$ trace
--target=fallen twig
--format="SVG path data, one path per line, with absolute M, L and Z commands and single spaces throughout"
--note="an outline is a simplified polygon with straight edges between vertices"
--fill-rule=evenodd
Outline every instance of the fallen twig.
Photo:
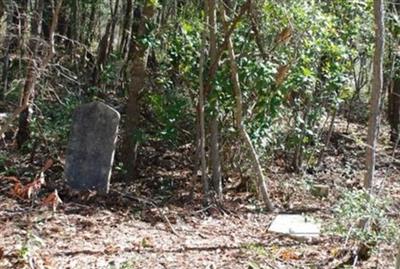
M 171 223 L 168 218 L 163 212 L 157 205 L 155 202 L 147 198 L 140 197 L 126 194 L 124 194 L 118 191 L 114 191 L 112 192 L 116 193 L 121 196 L 128 199 L 138 201 L 138 202 L 150 205 L 154 208 L 156 209 L 170 229 L 173 234 L 179 237 L 181 237 L 181 236 L 173 227 Z

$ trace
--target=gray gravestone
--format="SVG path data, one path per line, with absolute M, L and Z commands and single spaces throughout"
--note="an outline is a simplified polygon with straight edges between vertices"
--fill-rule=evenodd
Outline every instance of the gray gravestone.
M 109 190 L 109 185 L 116 143 L 118 127 L 120 116 L 118 112 L 106 104 L 99 102 L 93 102 L 81 106 L 76 109 L 73 115 L 72 126 L 69 143 L 67 149 L 65 168 L 65 177 L 69 186 L 78 190 L 94 190 L 100 193 L 107 193 Z

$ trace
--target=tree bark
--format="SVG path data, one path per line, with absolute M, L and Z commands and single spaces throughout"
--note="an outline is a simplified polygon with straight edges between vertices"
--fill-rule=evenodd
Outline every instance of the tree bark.
M 400 61 L 400 57 L 395 51 L 396 42 L 392 42 L 388 46 L 388 54 L 389 62 L 387 79 L 388 97 L 388 121 L 390 125 L 390 140 L 394 143 L 396 143 L 400 137 L 399 138 L 400 120 L 400 70 L 398 67 L 398 62 Z M 400 0 L 396 0 L 391 4 L 389 8 L 390 12 L 396 14 L 400 14 Z M 392 33 L 394 41 L 398 41 L 399 36 L 395 29 L 397 26 L 393 22 L 388 25 L 387 29 Z
M 28 4 L 28 0 L 23 0 L 16 2 L 9 0 L 10 10 L 12 10 L 12 24 L 10 34 L 11 32 L 11 42 L 9 47 L 10 53 L 14 53 L 18 50 L 22 50 L 22 46 L 27 27 L 28 20 L 27 17 Z
M 364 184 L 365 189 L 371 189 L 374 179 L 377 139 L 379 134 L 380 114 L 379 107 L 380 109 L 381 96 L 383 84 L 383 67 L 384 45 L 384 9 L 383 0 L 374 0 L 375 35 L 375 47 L 373 67 L 373 74 L 372 89 L 370 103 L 370 115 L 369 119 L 367 143 L 366 166 L 367 171 L 365 175 Z
M 206 39 L 207 27 L 203 30 L 199 66 L 199 94 L 198 107 L 199 129 L 200 138 L 198 142 L 199 144 L 199 152 L 201 172 L 201 180 L 203 185 L 203 189 L 205 200 L 207 201 L 209 193 L 209 184 L 208 179 L 206 159 L 205 146 L 205 122 L 204 103 L 205 99 L 204 92 L 204 77 L 205 55 Z M 205 25 L 207 22 L 207 16 L 206 16 Z
M 107 58 L 107 51 L 109 44 L 109 39 L 111 27 L 111 18 L 107 23 L 105 31 L 99 43 L 98 48 L 97 59 L 95 67 L 94 65 L 93 76 L 93 84 L 98 86 L 100 78 L 100 75 L 102 71 Z
M 210 157 L 212 173 L 212 181 L 213 187 L 218 199 L 222 199 L 222 191 L 221 168 L 219 152 L 219 137 L 218 114 L 218 109 L 217 102 L 213 103 L 215 104 L 211 104 L 213 108 L 213 112 L 210 118 Z M 212 61 L 217 61 L 217 48 L 216 25 L 216 0 L 206 0 L 206 8 L 208 15 L 209 41 L 209 56 Z M 209 87 L 212 87 L 210 81 Z
M 35 61 L 31 58 L 29 61 L 29 65 L 27 71 L 27 75 L 24 87 L 23 94 L 19 107 L 6 119 L 0 129 L 0 138 L 10 127 L 10 125 L 24 110 L 28 109 L 31 104 L 32 100 L 32 96 L 34 96 L 35 85 L 37 80 L 40 76 L 41 72 L 46 68 L 53 56 L 55 52 L 54 47 L 54 33 L 57 26 L 60 11 L 63 1 L 59 0 L 53 10 L 53 14 L 48 43 L 47 49 L 39 65 L 35 67 Z
M 3 86 L 0 90 L 0 100 L 3 101 L 5 100 L 5 93 L 7 92 L 9 85 L 9 80 L 10 82 L 9 76 L 10 76 L 9 72 L 10 58 L 10 48 L 13 38 L 13 27 L 14 27 L 12 22 L 13 16 L 13 10 L 12 3 L 8 3 L 8 5 L 6 5 L 2 6 L 2 11 L 6 10 L 6 36 L 4 40 L 4 45 L 3 43 L 4 51 L 3 63 L 2 78 Z
M 0 19 L 2 17 L 6 8 L 5 9 L 5 5 L 2 0 L 0 0 Z
M 85 38 L 82 38 L 83 42 L 87 45 L 90 46 L 94 37 L 95 33 L 95 28 L 97 24 L 97 19 L 98 9 L 99 5 L 95 2 L 94 2 L 92 3 L 91 3 L 89 20 L 88 24 L 89 26 L 89 30 L 87 34 L 86 32 Z
M 72 17 L 70 21 L 70 32 L 69 37 L 71 40 L 78 41 L 79 34 L 78 32 L 80 27 L 80 23 L 79 4 L 79 0 L 70 0 L 70 4 L 71 12 Z M 71 46 L 74 44 L 70 43 Z
M 397 72 L 397 73 L 390 83 L 389 87 L 388 102 L 389 109 L 388 114 L 388 119 L 390 126 L 390 139 L 392 142 L 396 142 L 399 138 L 400 116 L 400 72 Z
M 211 90 L 211 85 L 210 81 L 214 81 L 216 73 L 219 65 L 219 61 L 223 52 L 225 51 L 229 37 L 231 36 L 233 32 L 236 28 L 236 26 L 241 18 L 249 9 L 251 4 L 251 0 L 248 0 L 244 3 L 243 3 L 236 15 L 232 20 L 229 26 L 227 31 L 225 32 L 223 42 L 219 47 L 214 58 L 215 59 L 210 58 L 210 65 L 208 73 L 208 77 L 206 83 L 207 81 L 209 82 L 205 84 L 205 96 L 208 96 Z
M 41 36 L 41 26 L 42 18 L 43 14 L 44 4 L 43 0 L 39 0 L 36 4 L 35 10 L 33 12 L 33 16 L 31 24 L 31 37 L 28 52 L 29 56 L 29 60 L 27 74 L 24 85 L 23 96 L 29 96 L 28 105 L 19 115 L 19 122 L 18 131 L 16 137 L 17 145 L 20 149 L 30 137 L 30 122 L 32 111 L 31 104 L 34 98 L 34 93 L 37 76 L 36 74 L 39 64 L 38 50 Z M 22 105 L 22 99 L 20 105 Z
M 119 4 L 119 0 L 116 0 L 115 3 L 114 7 L 112 11 L 112 20 L 110 34 L 109 43 L 107 51 L 107 56 L 108 56 L 112 53 L 113 49 L 115 32 L 115 28 L 118 20 L 118 14 L 117 16 Z
M 129 56 L 130 54 L 130 72 L 131 80 L 129 85 L 127 106 L 126 113 L 127 117 L 126 120 L 125 133 L 123 141 L 123 159 L 124 165 L 127 170 L 127 178 L 131 180 L 136 176 L 136 163 L 138 145 L 140 141 L 139 137 L 139 102 L 138 97 L 143 88 L 145 83 L 148 52 L 148 48 L 141 44 L 138 39 L 142 38 L 150 32 L 146 26 L 153 18 L 155 14 L 155 6 L 148 0 L 145 3 L 139 19 L 137 30 L 135 33 L 135 37 L 132 41 Z
M 246 130 L 243 121 L 243 105 L 237 66 L 236 61 L 232 40 L 228 36 L 227 42 L 227 46 L 230 65 L 231 73 L 231 78 L 233 90 L 235 101 L 235 124 L 243 141 L 249 149 L 254 171 L 257 176 L 257 184 L 260 191 L 267 210 L 272 212 L 273 208 L 273 204 L 270 200 L 267 186 L 265 177 L 262 171 L 261 165 L 258 156 L 254 147 L 252 143 L 251 139 Z M 221 2 L 221 11 L 225 34 L 228 30 L 228 26 L 227 23 L 225 7 Z
M 120 37 L 121 35 L 119 46 L 119 51 L 121 55 L 125 58 L 126 51 L 126 47 L 128 42 L 129 33 L 131 22 L 133 7 L 133 5 L 132 0 L 127 0 L 126 3 L 124 1 L 125 14 L 123 19 L 123 23 L 121 28 L 121 32 Z

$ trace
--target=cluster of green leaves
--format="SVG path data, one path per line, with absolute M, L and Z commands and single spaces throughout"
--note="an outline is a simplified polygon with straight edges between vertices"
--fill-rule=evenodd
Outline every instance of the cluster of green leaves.
M 64 148 L 67 144 L 73 112 L 78 105 L 82 103 L 82 100 L 72 94 L 63 99 L 63 104 L 60 104 L 57 100 L 51 101 L 37 97 L 36 104 L 40 115 L 33 118 L 31 124 L 31 130 L 32 140 L 25 145 L 26 149 L 31 149 L 35 143 L 41 142 L 51 148 L 46 149 L 54 154 L 58 149 Z
M 372 27 L 372 1 L 347 0 L 321 1 L 300 1 L 290 0 L 283 3 L 268 1 L 259 5 L 256 22 L 259 32 L 258 37 L 254 31 L 250 16 L 245 14 L 232 35 L 236 54 L 244 105 L 244 114 L 245 124 L 259 151 L 270 153 L 277 148 L 288 152 L 301 152 L 309 161 L 321 141 L 320 131 L 323 120 L 353 95 L 352 73 L 355 68 L 364 68 L 358 60 L 359 56 L 371 53 Z M 157 6 L 158 12 L 163 12 L 156 23 L 148 23 L 146 27 L 152 27 L 151 35 L 140 37 L 138 41 L 152 49 L 151 58 L 155 58 L 154 67 L 150 67 L 151 76 L 141 97 L 146 107 L 157 120 L 155 138 L 175 143 L 181 134 L 179 130 L 189 122 L 194 123 L 194 101 L 197 97 L 201 33 L 204 26 L 204 12 L 197 12 L 204 7 L 201 2 L 191 1 L 173 6 L 171 1 L 163 1 L 145 0 Z M 227 63 L 226 54 L 224 54 L 213 85 L 213 90 L 208 102 L 207 113 L 217 113 L 223 127 L 223 135 L 232 136 L 234 100 L 230 78 L 230 68 Z M 102 71 L 100 78 L 102 88 L 92 87 L 89 96 L 95 96 L 106 90 L 119 79 L 123 59 L 120 55 L 112 54 Z M 68 113 L 59 114 L 54 107 L 39 104 L 44 114 L 49 120 L 45 127 L 45 132 L 50 133 L 52 128 L 58 132 L 55 136 L 62 140 L 61 134 L 66 134 Z M 276 42 L 276 37 L 286 27 L 290 27 L 293 33 L 290 41 L 286 43 Z M 289 65 L 289 73 L 281 85 L 274 81 L 280 66 Z M 105 17 L 109 12 L 109 4 L 102 3 L 100 16 Z M 222 24 L 218 21 L 218 43 L 222 43 Z M 96 4 L 99 0 L 88 0 L 83 2 L 85 8 Z M 261 55 L 257 38 L 259 39 L 267 55 Z M 142 140 L 148 137 L 147 130 L 141 130 L 140 135 Z M 237 7 L 245 1 L 237 1 Z
M 335 216 L 333 226 L 329 230 L 338 235 L 361 241 L 368 245 L 374 246 L 381 242 L 393 242 L 393 238 L 396 238 L 398 229 L 394 221 L 388 217 L 390 203 L 387 199 L 369 194 L 368 192 L 361 190 L 348 191 L 344 191 L 342 196 L 334 210 L 334 214 Z
M 183 121 L 182 111 L 188 110 L 189 105 L 189 100 L 181 96 L 177 95 L 168 96 L 166 97 L 162 95 L 154 93 L 155 94 L 148 95 L 147 97 L 149 101 L 148 103 L 151 107 L 155 115 L 155 120 L 159 123 L 159 127 L 155 138 L 167 142 L 174 144 L 177 142 L 178 136 L 179 127 L 185 125 Z
M 342 1 L 338 0 L 323 4 L 312 1 L 287 1 L 284 5 L 271 2 L 265 3 L 259 19 L 260 33 L 268 59 L 261 57 L 251 28 L 250 22 L 244 19 L 235 32 L 235 50 L 240 53 L 238 61 L 243 97 L 246 107 L 246 124 L 251 131 L 251 135 L 260 150 L 279 148 L 287 152 L 300 151 L 309 161 L 321 141 L 319 131 L 325 118 L 351 97 L 353 88 L 352 73 L 357 64 L 357 58 L 360 53 L 370 53 L 372 41 L 371 1 Z M 229 69 L 226 69 L 216 84 L 221 87 L 220 95 L 230 97 Z M 289 44 L 277 44 L 274 38 L 286 27 L 292 27 L 293 36 Z M 275 85 L 275 76 L 279 66 L 290 65 L 290 72 L 282 85 Z M 220 102 L 229 106 L 230 102 Z
M 270 153 L 277 148 L 290 153 L 299 152 L 311 165 L 321 143 L 320 130 L 325 119 L 353 96 L 353 70 L 365 68 L 360 61 L 360 55 L 371 55 L 372 38 L 372 1 L 349 1 L 339 0 L 324 2 L 291 0 L 279 4 L 272 1 L 265 2 L 257 12 L 258 16 L 259 37 L 267 55 L 261 56 L 249 16 L 245 15 L 239 22 L 232 36 L 236 54 L 244 105 L 244 115 L 245 123 L 259 151 Z M 157 66 L 152 75 L 156 87 L 145 92 L 146 103 L 159 123 L 157 138 L 175 142 L 179 133 L 179 125 L 186 122 L 194 122 L 194 105 L 191 100 L 196 100 L 198 85 L 198 61 L 200 53 L 201 32 L 204 26 L 204 13 L 197 12 L 202 6 L 188 1 L 177 13 L 177 17 L 168 17 L 168 24 L 164 23 L 154 36 L 148 37 L 148 45 L 154 49 Z M 223 136 L 232 136 L 234 101 L 230 76 L 230 69 L 225 53 L 212 88 L 206 113 L 217 113 L 223 127 Z M 287 26 L 293 30 L 291 41 L 287 43 L 276 43 L 276 36 Z M 289 73 L 282 85 L 274 83 L 279 66 L 289 65 Z M 219 20 L 218 25 L 218 42 L 222 43 L 221 25 Z M 169 1 L 159 1 L 165 11 Z
M 158 125 L 151 126 L 157 130 L 152 138 L 161 140 L 176 145 L 178 141 L 182 136 L 181 130 L 185 128 L 192 130 L 194 122 L 193 97 L 197 94 L 198 82 L 198 62 L 200 42 L 200 37 L 202 26 L 201 15 L 195 15 L 196 5 L 187 3 L 184 10 L 179 13 L 177 18 L 171 18 L 170 24 L 162 28 L 153 38 L 158 41 L 152 44 L 155 54 L 156 62 L 157 66 L 153 68 L 153 79 L 155 87 L 150 88 L 145 93 L 145 104 L 152 113 Z
M 42 239 L 34 234 L 30 231 L 28 231 L 28 233 L 25 238 L 21 238 L 22 243 L 19 248 L 17 254 L 18 252 L 18 261 L 26 265 L 31 263 L 30 261 L 34 256 L 38 255 L 40 248 L 43 247 L 44 243 Z

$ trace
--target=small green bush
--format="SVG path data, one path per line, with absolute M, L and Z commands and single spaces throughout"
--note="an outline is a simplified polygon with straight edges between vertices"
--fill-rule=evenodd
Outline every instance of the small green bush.
M 371 246 L 374 246 L 382 242 L 392 242 L 396 235 L 398 228 L 393 220 L 388 217 L 388 213 L 390 204 L 388 200 L 381 197 L 370 194 L 363 190 L 354 190 L 352 191 L 345 191 L 334 210 L 334 224 L 331 230 L 336 235 L 344 236 L 349 239 L 357 240 Z

